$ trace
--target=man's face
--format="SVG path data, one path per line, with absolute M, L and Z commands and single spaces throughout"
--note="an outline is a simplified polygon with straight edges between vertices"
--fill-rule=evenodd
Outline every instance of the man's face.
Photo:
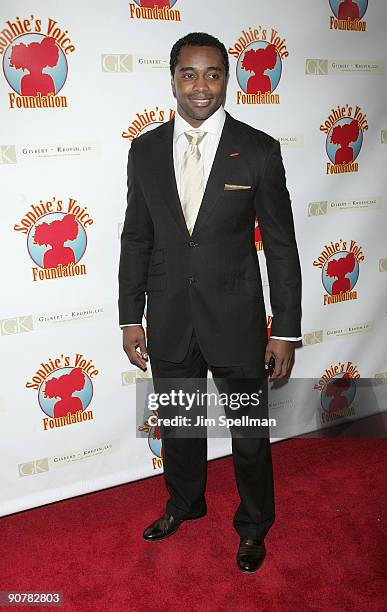
M 174 75 L 171 81 L 173 93 L 177 101 L 177 107 L 181 116 L 194 127 L 198 127 L 208 118 L 224 103 L 226 91 L 226 75 L 221 53 L 217 48 L 205 46 L 198 47 L 192 46 L 183 46 L 180 52 Z

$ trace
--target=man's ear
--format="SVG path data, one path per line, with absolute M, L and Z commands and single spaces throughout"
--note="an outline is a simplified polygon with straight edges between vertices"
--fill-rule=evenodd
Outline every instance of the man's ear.
M 175 88 L 174 77 L 171 77 L 171 86 L 173 94 L 173 95 L 176 99 L 176 92 Z

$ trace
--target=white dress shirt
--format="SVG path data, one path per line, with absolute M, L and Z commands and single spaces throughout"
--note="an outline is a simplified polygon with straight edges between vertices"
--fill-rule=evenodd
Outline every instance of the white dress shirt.
M 202 156 L 204 175 L 204 189 L 205 189 L 219 143 L 226 118 L 225 109 L 221 106 L 218 110 L 201 124 L 199 128 L 193 128 L 177 111 L 175 115 L 173 142 L 173 150 L 174 168 L 178 192 L 180 198 L 181 189 L 180 180 L 181 174 L 180 170 L 185 150 L 188 148 L 188 140 L 184 134 L 187 131 L 205 131 L 206 135 L 199 145 L 199 149 Z M 270 336 L 273 338 L 296 341 L 303 338 Z M 133 324 L 121 325 L 121 328 L 131 325 L 141 325 L 141 323 Z

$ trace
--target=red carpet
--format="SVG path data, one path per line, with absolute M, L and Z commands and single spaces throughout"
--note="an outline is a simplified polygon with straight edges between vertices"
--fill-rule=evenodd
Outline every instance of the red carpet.
M 232 527 L 232 516 L 238 500 L 234 482 L 230 457 L 210 462 L 207 494 L 208 516 L 197 521 L 184 523 L 177 534 L 164 542 L 148 543 L 141 539 L 142 529 L 164 510 L 165 494 L 162 477 L 148 479 L 60 502 L 0 519 L 2 552 L 1 557 L 0 590 L 44 591 L 61 590 L 64 594 L 65 606 L 43 609 L 87 612 L 105 610 L 113 612 L 186 610 L 191 611 L 297 611 L 302 610 L 366 612 L 384 610 L 385 585 L 383 573 L 383 518 L 386 454 L 385 441 L 378 439 L 294 439 L 273 444 L 277 519 L 267 538 L 267 556 L 263 566 L 256 574 L 241 574 L 234 563 L 239 538 Z M 36 610 L 36 607 L 19 607 L 20 610 Z

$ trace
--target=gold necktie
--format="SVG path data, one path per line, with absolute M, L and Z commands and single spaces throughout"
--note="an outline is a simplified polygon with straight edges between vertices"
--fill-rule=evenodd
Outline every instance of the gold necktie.
M 204 172 L 202 156 L 199 149 L 199 145 L 205 136 L 207 132 L 199 131 L 187 131 L 185 134 L 189 144 L 183 155 L 181 170 L 181 191 L 180 198 L 184 216 L 189 233 L 191 234 L 194 226 L 204 193 Z

